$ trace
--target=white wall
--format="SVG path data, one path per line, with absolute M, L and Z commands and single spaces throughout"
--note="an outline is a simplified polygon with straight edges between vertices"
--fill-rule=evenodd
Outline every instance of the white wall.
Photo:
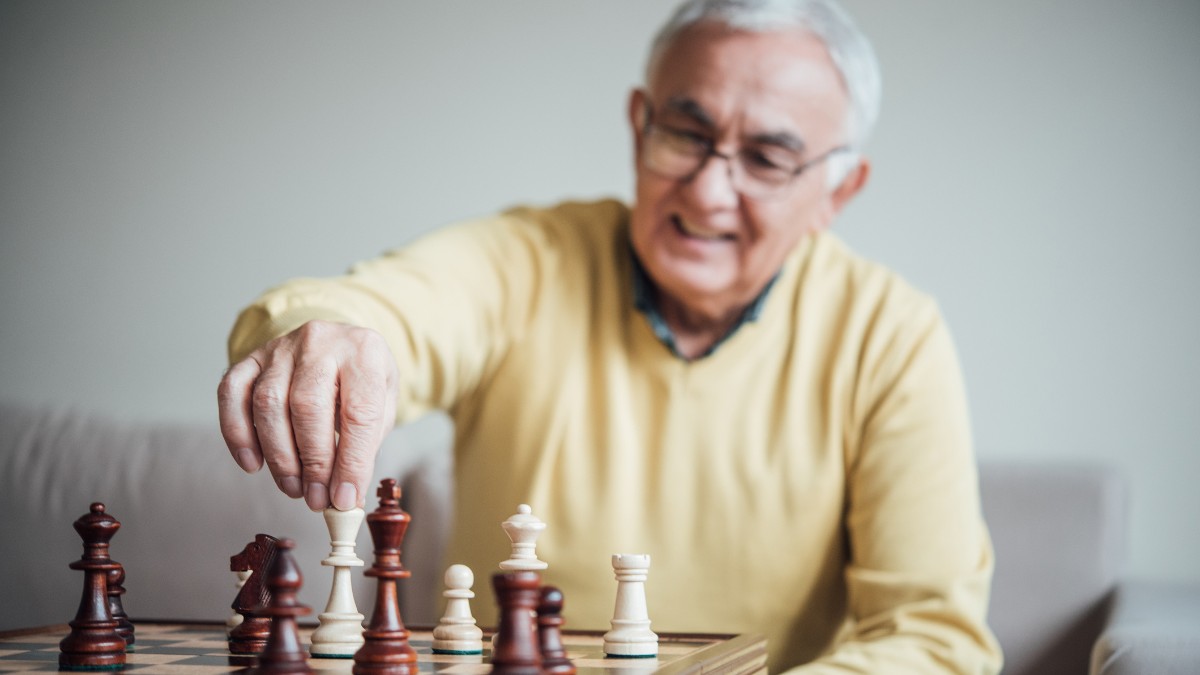
M 224 337 L 238 309 L 264 288 L 290 276 L 330 274 L 447 221 L 516 203 L 631 192 L 629 145 L 623 118 L 626 91 L 638 81 L 644 47 L 671 0 L 396 3 L 78 2 L 25 1 L 0 3 L 0 399 L 68 407 L 124 418 L 214 420 L 215 385 L 224 366 Z M 1192 0 L 1014 0 L 999 2 L 846 0 L 875 41 L 885 67 L 885 106 L 873 148 L 875 180 L 836 227 L 858 250 L 883 261 L 940 298 L 958 338 L 972 396 L 979 451 L 984 458 L 1094 459 L 1122 466 L 1133 485 L 1131 575 L 1200 581 L 1200 545 L 1194 523 L 1200 511 L 1200 364 L 1196 293 L 1200 290 L 1200 4 Z

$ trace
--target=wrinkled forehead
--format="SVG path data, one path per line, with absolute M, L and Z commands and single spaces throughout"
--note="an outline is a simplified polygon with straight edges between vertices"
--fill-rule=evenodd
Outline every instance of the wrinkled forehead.
M 647 90 L 651 100 L 657 104 L 688 99 L 701 109 L 718 126 L 782 127 L 806 129 L 833 126 L 840 130 L 846 120 L 847 96 L 842 79 L 824 43 L 813 34 L 801 28 L 789 28 L 758 32 L 733 29 L 713 22 L 702 22 L 683 29 L 662 53 L 649 76 Z

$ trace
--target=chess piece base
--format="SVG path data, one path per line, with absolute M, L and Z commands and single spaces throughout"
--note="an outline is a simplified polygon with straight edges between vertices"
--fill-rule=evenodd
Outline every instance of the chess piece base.
M 115 626 L 115 622 L 109 622 L 111 630 L 105 631 L 103 626 L 96 628 L 81 628 L 72 622 L 73 633 L 60 642 L 59 669 L 70 671 L 104 671 L 124 668 L 126 661 L 125 641 L 111 628 Z
M 232 654 L 243 655 L 258 655 L 265 649 L 270 632 L 271 620 L 265 617 L 246 617 L 242 623 L 237 626 L 229 633 L 228 642 L 229 650 Z
M 418 656 L 407 640 L 409 633 L 405 630 L 393 632 L 389 631 L 378 633 L 368 630 L 365 635 L 367 639 L 362 647 L 354 656 L 353 675 L 418 675 Z
M 320 624 L 310 638 L 310 653 L 314 656 L 324 658 L 351 658 L 364 643 L 362 622 L 364 618 L 361 614 L 326 612 L 319 615 Z
M 313 657 L 320 658 L 347 659 L 352 659 L 359 648 L 361 648 L 362 643 L 342 643 L 340 644 L 328 644 L 310 647 L 310 653 Z
M 636 637 L 628 636 L 623 639 L 619 638 L 615 639 L 609 635 L 604 636 L 603 651 L 607 657 L 622 658 L 655 658 L 658 654 L 658 644 L 657 637 L 652 632 L 650 636 L 640 636 Z
M 432 649 L 434 653 L 445 654 L 474 655 L 482 654 L 483 647 L 482 630 L 470 622 L 470 624 L 451 624 L 438 626 L 433 632 Z
M 432 644 L 432 649 L 433 653 L 448 655 L 479 655 L 483 653 L 482 644 L 482 640 L 443 640 L 435 639 Z

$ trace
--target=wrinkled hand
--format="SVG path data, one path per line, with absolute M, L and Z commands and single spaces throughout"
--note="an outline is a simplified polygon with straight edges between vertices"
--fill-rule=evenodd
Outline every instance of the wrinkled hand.
M 373 330 L 324 321 L 313 321 L 260 347 L 228 370 L 217 388 L 220 425 L 225 442 L 238 465 L 249 474 L 260 469 L 264 460 L 279 488 L 291 498 L 304 497 L 310 509 L 321 510 L 331 505 L 343 510 L 363 505 L 378 449 L 394 423 L 398 375 L 393 355 L 382 336 Z

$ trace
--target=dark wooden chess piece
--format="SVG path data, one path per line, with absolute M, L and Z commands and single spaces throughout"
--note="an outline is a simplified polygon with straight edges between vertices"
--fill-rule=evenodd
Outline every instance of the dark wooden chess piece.
M 539 602 L 540 575 L 533 571 L 515 571 L 495 574 L 492 580 L 500 614 L 497 635 L 491 660 L 493 675 L 540 675 L 542 663 L 536 632 L 535 615 Z
M 269 616 L 258 615 L 258 610 L 268 605 L 271 597 L 270 589 L 265 580 L 265 572 L 273 562 L 277 554 L 279 540 L 267 534 L 259 534 L 241 552 L 231 557 L 230 571 L 250 571 L 251 575 L 242 586 L 231 605 L 232 609 L 243 617 L 243 621 L 230 632 L 228 637 L 229 651 L 234 654 L 259 654 L 265 647 L 270 634 L 271 622 Z
M 311 613 L 311 608 L 299 603 L 296 596 L 302 585 L 302 575 L 290 552 L 296 544 L 290 538 L 278 541 L 275 558 L 265 572 L 265 582 L 271 593 L 270 604 L 256 613 L 271 619 L 270 635 L 259 658 L 259 665 L 254 672 L 264 675 L 312 675 L 316 672 L 308 665 L 307 654 L 301 645 L 296 617 Z
M 353 675 L 416 675 L 418 669 L 416 652 L 408 642 L 409 633 L 404 627 L 400 613 L 397 592 L 397 581 L 412 575 L 400 562 L 401 544 L 411 517 L 399 507 L 400 489 L 394 479 L 383 479 L 377 493 L 380 499 L 378 508 L 366 516 L 374 548 L 374 565 L 364 572 L 364 576 L 377 577 L 377 591 L 374 609 L 368 626 L 363 632 L 364 644 L 354 655 Z
M 541 588 L 537 608 L 537 628 L 542 664 L 542 673 L 550 675 L 575 675 L 577 669 L 568 657 L 562 641 L 561 629 L 564 622 L 562 615 L 564 600 L 563 593 L 556 587 L 547 585 Z
M 126 651 L 133 651 L 135 643 L 135 629 L 123 607 L 122 595 L 127 591 L 123 585 L 126 578 L 125 569 L 117 562 L 117 568 L 109 572 L 107 578 L 107 596 L 110 613 L 114 619 L 118 621 L 117 631 L 126 643 Z
M 91 504 L 89 513 L 74 521 L 74 527 L 83 540 L 84 552 L 81 559 L 70 564 L 69 568 L 84 571 L 85 579 L 82 597 L 75 619 L 70 622 L 71 633 L 60 642 L 59 669 L 73 671 L 115 670 L 124 667 L 126 642 L 117 632 L 118 621 L 111 616 L 107 593 L 107 576 L 119 566 L 109 558 L 109 542 L 121 525 L 116 519 L 106 513 L 104 504 L 98 502 Z

